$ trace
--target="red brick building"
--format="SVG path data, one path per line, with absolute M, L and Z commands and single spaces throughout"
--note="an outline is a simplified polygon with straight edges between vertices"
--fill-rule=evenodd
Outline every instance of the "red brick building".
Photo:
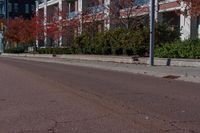
M 48 16 L 52 16 L 57 11 L 61 11 L 66 13 L 66 19 L 70 20 L 74 20 L 75 19 L 79 21 L 80 21 L 80 26 L 75 29 L 74 33 L 76 33 L 81 34 L 84 29 L 84 24 L 87 21 L 83 21 L 82 16 L 81 16 L 85 10 L 90 9 L 91 13 L 91 15 L 89 15 L 91 19 L 91 20 L 88 21 L 92 21 L 92 14 L 95 12 L 96 17 L 95 20 L 99 22 L 99 26 L 98 24 L 97 27 L 96 31 L 100 31 L 105 30 L 112 28 L 114 28 L 117 26 L 113 23 L 113 19 L 109 16 L 111 16 L 111 11 L 106 7 L 112 7 L 113 3 L 118 2 L 115 0 L 96 0 L 95 2 L 91 0 L 75 0 L 69 3 L 67 0 L 38 0 L 40 1 L 36 1 L 36 11 L 41 14 L 46 18 L 48 18 Z M 200 37 L 200 19 L 199 17 L 193 18 L 189 15 L 186 9 L 184 2 L 178 3 L 177 0 L 156 0 L 156 4 L 155 17 L 156 21 L 161 22 L 169 22 L 171 26 L 176 26 L 180 27 L 181 33 L 181 38 L 182 40 L 187 39 L 191 37 Z M 135 3 L 136 3 L 134 9 L 129 16 L 130 17 L 131 15 L 133 20 L 134 19 L 138 16 L 148 16 L 149 12 L 149 1 L 147 0 L 136 0 Z M 118 17 L 122 19 L 126 19 L 127 15 L 127 10 L 131 9 L 129 8 L 120 7 L 116 9 L 117 11 L 117 17 Z M 47 20 L 44 19 L 44 25 L 48 23 Z M 60 41 L 59 44 L 61 47 L 63 41 Z M 185 12 L 185 14 L 179 14 L 179 12 Z M 45 40 L 45 43 L 47 43 L 47 40 Z M 63 40 L 62 37 L 59 39 Z

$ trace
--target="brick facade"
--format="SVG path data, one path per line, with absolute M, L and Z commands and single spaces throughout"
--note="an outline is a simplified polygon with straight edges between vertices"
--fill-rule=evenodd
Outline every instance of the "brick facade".
M 37 10 L 41 10 L 47 8 L 51 9 L 54 6 L 60 7 L 57 5 L 62 4 L 62 9 L 59 9 L 65 12 L 67 16 L 65 17 L 71 20 L 76 19 L 82 21 L 78 18 L 80 18 L 79 14 L 83 13 L 83 11 L 89 8 L 93 11 L 94 10 L 98 12 L 97 15 L 100 18 L 96 18 L 96 21 L 100 21 L 102 23 L 99 25 L 97 25 L 97 31 L 101 32 L 102 30 L 109 29 L 116 26 L 112 23 L 113 20 L 108 18 L 109 14 L 109 11 L 104 7 L 112 6 L 111 4 L 117 1 L 113 0 L 99 0 L 99 1 L 95 3 L 90 0 L 75 0 L 74 2 L 70 3 L 66 3 L 66 1 L 58 0 L 48 0 L 50 1 L 43 0 L 43 3 L 38 4 Z M 172 25 L 179 26 L 181 30 L 181 38 L 182 40 L 187 39 L 194 36 L 200 36 L 200 22 L 199 17 L 195 19 L 191 19 L 191 17 L 189 16 L 184 16 L 183 14 L 179 14 L 177 13 L 185 9 L 184 5 L 183 3 L 179 3 L 175 0 L 156 0 L 156 12 L 155 10 L 156 16 L 156 21 L 161 22 L 166 22 L 170 20 L 173 20 L 169 23 Z M 149 13 L 148 0 L 140 0 L 138 1 L 136 0 L 138 5 L 134 8 L 136 8 L 131 14 L 132 17 L 133 15 L 133 20 L 136 16 L 140 16 L 144 15 L 148 16 Z M 119 8 L 118 10 L 117 8 L 118 16 L 119 17 L 123 19 L 127 17 L 127 12 L 128 8 Z M 79 29 L 78 33 L 80 33 L 84 30 L 84 26 L 81 26 L 77 29 Z M 92 13 L 91 15 L 90 15 L 91 19 L 91 20 L 87 20 L 86 22 L 92 21 Z M 51 11 L 47 9 L 47 14 L 51 13 Z M 104 8 L 101 7 L 103 6 Z

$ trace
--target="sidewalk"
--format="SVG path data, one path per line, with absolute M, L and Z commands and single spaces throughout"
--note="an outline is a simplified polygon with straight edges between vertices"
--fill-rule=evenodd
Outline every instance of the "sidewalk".
M 84 60 L 95 61 L 105 61 L 110 62 L 123 63 L 140 64 L 149 64 L 149 58 L 140 58 L 134 57 L 136 58 L 129 56 L 114 56 L 108 55 L 110 56 L 102 55 L 56 55 L 57 58 L 68 59 Z M 176 66 L 196 67 L 200 67 L 200 59 L 173 59 L 159 58 L 155 58 L 155 65 L 158 66 Z M 50 53 L 49 55 L 47 54 L 3 54 L 3 56 L 9 56 L 26 57 L 40 57 L 51 58 L 53 57 Z
M 22 54 L 18 55 L 10 54 L 4 54 L 0 57 L 6 57 L 20 59 L 36 61 L 44 62 L 57 63 L 71 65 L 90 67 L 94 68 L 110 70 L 119 71 L 138 74 L 143 74 L 157 77 L 170 79 L 187 81 L 191 82 L 200 83 L 200 67 L 191 67 L 166 66 L 157 66 L 151 67 L 147 65 L 143 62 L 144 63 L 138 62 L 134 62 L 136 64 L 131 64 L 133 61 L 131 57 L 111 56 L 110 57 L 106 56 L 98 56 L 78 55 L 62 55 L 54 57 L 51 56 L 53 55 L 38 55 Z M 198 64 L 198 62 L 195 63 Z

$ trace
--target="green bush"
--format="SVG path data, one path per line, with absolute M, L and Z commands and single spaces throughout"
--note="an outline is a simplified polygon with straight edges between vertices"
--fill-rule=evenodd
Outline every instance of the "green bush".
M 171 43 L 167 43 L 163 44 L 159 47 L 156 47 L 155 51 L 155 55 L 156 57 L 165 58 L 185 58 L 200 59 L 200 40 L 196 39 L 194 40 L 178 41 Z
M 76 52 L 76 53 L 81 54 L 91 54 L 91 40 L 89 35 L 85 33 L 83 33 L 83 34 L 75 38 L 73 48 Z
M 4 52 L 7 53 L 16 53 L 14 54 L 24 53 L 25 52 L 25 48 L 23 47 L 15 47 L 17 48 L 13 48 L 5 49 Z
M 113 29 L 103 32 L 95 34 L 93 38 L 90 34 L 86 33 L 85 33 L 75 38 L 74 43 L 72 46 L 72 49 L 73 53 L 89 54 L 110 55 L 135 55 L 144 56 L 148 54 L 149 48 L 149 27 L 144 26 L 137 29 L 122 29 L 124 28 Z M 173 42 L 171 41 L 179 40 L 180 33 L 178 29 L 169 27 L 167 24 L 157 24 L 156 27 L 156 46 L 160 46 L 162 43 Z
M 70 48 L 40 48 L 40 50 L 39 48 L 37 52 L 40 54 L 72 54 L 72 49 Z
M 111 30 L 104 32 L 96 34 L 96 36 L 91 40 L 89 34 L 84 34 L 76 38 L 72 47 L 73 47 L 74 51 L 78 51 L 78 53 L 87 54 L 91 54 L 108 55 L 112 55 L 110 54 L 117 55 L 131 55 L 136 54 L 143 55 L 143 51 L 144 52 L 146 52 L 147 48 L 146 47 L 148 43 L 147 39 L 144 37 L 143 32 L 144 31 L 138 31 L 136 32 L 132 30 L 118 29 L 114 29 L 116 30 Z M 138 52 L 142 52 L 142 53 L 138 53 Z
M 172 26 L 171 27 L 168 23 L 164 23 L 162 24 L 158 23 L 157 25 L 156 23 L 156 27 L 155 40 L 156 38 L 155 43 L 157 45 L 161 45 L 163 43 L 176 42 L 174 41 L 180 40 L 180 27 Z

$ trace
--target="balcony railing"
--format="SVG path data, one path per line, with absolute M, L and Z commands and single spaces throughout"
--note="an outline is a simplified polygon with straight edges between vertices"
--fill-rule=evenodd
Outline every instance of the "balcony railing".
M 67 17 L 68 19 L 72 19 L 78 16 L 78 12 L 76 11 L 72 11 L 74 12 L 70 12 Z
M 172 2 L 176 2 L 178 0 L 159 0 L 160 3 L 167 3 Z
M 147 0 L 136 0 L 134 1 L 136 6 L 139 6 L 146 5 L 151 1 Z
M 44 0 L 38 0 L 39 4 L 43 4 L 44 2 Z M 47 0 L 47 2 L 49 1 L 51 0 Z
M 44 3 L 44 0 L 38 0 L 39 4 L 40 4 Z
M 95 6 L 89 7 L 88 8 L 89 12 L 94 13 L 98 13 L 104 11 L 104 6 L 100 5 Z
M 150 1 L 151 0 L 135 0 L 134 3 L 135 1 L 135 5 L 140 6 L 144 5 L 148 5 Z M 178 0 L 158 0 L 158 2 L 162 2 L 160 3 L 165 2 L 173 2 Z

